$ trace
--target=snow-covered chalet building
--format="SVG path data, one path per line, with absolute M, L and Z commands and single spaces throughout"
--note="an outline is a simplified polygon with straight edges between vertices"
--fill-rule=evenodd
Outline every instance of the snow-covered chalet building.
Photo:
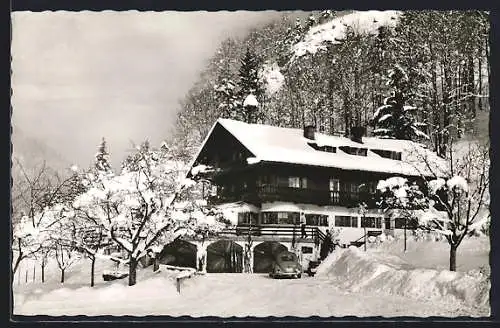
M 272 254 L 281 249 L 294 249 L 304 263 L 319 256 L 320 245 L 328 229 L 338 230 L 338 243 L 345 245 L 358 242 L 366 235 L 376 235 L 382 232 L 393 235 L 402 232 L 404 220 L 377 209 L 374 197 L 378 180 L 400 176 L 419 182 L 423 176 L 431 176 L 424 161 L 440 162 L 441 158 L 421 145 L 410 141 L 364 137 L 364 129 L 354 128 L 351 138 L 326 135 L 318 132 L 311 126 L 299 129 L 253 124 L 227 119 L 219 119 L 210 130 L 194 159 L 188 177 L 193 178 L 193 168 L 212 167 L 212 174 L 203 177 L 213 188 L 207 188 L 206 196 L 209 202 L 220 207 L 228 218 L 237 223 L 235 228 L 226 231 L 204 251 L 208 256 L 206 268 L 208 272 L 241 271 L 243 249 L 251 239 L 251 264 L 254 272 L 268 272 L 272 259 Z M 365 202 L 369 207 L 363 217 L 359 210 L 359 202 Z M 306 236 L 302 239 L 300 223 L 306 219 Z M 232 260 L 233 265 L 223 263 Z

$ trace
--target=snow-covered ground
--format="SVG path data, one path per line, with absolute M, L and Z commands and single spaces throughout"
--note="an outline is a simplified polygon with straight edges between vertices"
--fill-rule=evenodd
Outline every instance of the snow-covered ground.
M 115 265 L 100 259 L 96 268 L 96 287 L 89 288 L 89 262 L 78 263 L 66 274 L 66 282 L 63 286 L 58 282 L 59 276 L 56 268 L 48 268 L 46 284 L 14 281 L 14 313 L 24 315 L 125 315 L 218 316 L 222 317 L 237 316 L 296 316 L 301 317 L 316 316 L 382 316 L 386 317 L 403 316 L 489 316 L 488 294 L 489 282 L 488 276 L 478 271 L 487 263 L 489 244 L 484 237 L 464 241 L 463 249 L 458 256 L 459 269 L 466 272 L 453 273 L 443 269 L 447 262 L 446 244 L 437 242 L 417 242 L 410 240 L 407 253 L 403 254 L 400 241 L 387 242 L 376 247 L 371 245 L 366 254 L 361 248 L 337 250 L 321 264 L 315 277 L 305 277 L 295 280 L 275 280 L 261 274 L 215 274 L 197 275 L 183 281 L 180 295 L 176 290 L 174 275 L 163 268 L 160 273 L 153 273 L 151 268 L 140 269 L 136 286 L 128 287 L 126 279 L 112 282 L 103 282 L 101 275 L 102 271 L 113 269 Z M 25 278 L 21 268 L 21 278 Z

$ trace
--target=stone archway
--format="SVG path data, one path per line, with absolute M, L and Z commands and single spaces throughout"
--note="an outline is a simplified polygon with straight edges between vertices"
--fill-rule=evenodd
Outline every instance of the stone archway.
M 166 245 L 160 253 L 158 258 L 160 264 L 166 264 L 176 266 L 197 268 L 196 264 L 197 254 L 197 247 L 196 245 L 181 239 L 177 239 L 172 242 Z
M 289 249 L 281 243 L 274 241 L 265 241 L 254 247 L 253 273 L 268 273 L 272 270 L 272 265 L 276 255 L 283 251 L 287 251 Z
M 230 240 L 219 240 L 207 246 L 207 254 L 206 271 L 209 273 L 241 273 L 243 269 L 243 247 L 239 245 L 235 242 Z

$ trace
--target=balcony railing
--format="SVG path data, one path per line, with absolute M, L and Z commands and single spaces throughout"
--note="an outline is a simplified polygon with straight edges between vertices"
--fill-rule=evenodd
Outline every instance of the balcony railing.
M 294 239 L 299 240 L 301 237 L 301 227 L 298 225 L 289 225 L 267 224 L 257 225 L 239 224 L 237 226 L 223 230 L 220 235 L 233 236 L 238 236 L 245 237 L 250 235 L 254 237 L 266 237 L 270 239 Z M 316 226 L 306 226 L 305 230 L 306 234 L 306 239 L 314 241 L 317 244 L 322 242 L 326 235 Z
M 366 192 L 331 191 L 319 189 L 297 188 L 272 185 L 262 185 L 253 190 L 249 189 L 230 191 L 225 191 L 223 194 L 212 197 L 208 200 L 212 203 L 230 202 L 235 201 L 258 202 L 287 201 L 287 202 L 304 203 L 323 205 L 357 206 L 359 202 L 366 202 L 369 207 L 375 207 L 375 203 L 371 194 Z
M 299 188 L 285 187 L 269 185 L 259 187 L 259 195 L 261 199 L 270 200 L 278 200 L 302 203 L 310 203 L 322 205 L 332 205 L 355 206 L 362 201 L 369 203 L 371 203 L 371 195 L 366 192 L 357 192 L 335 191 L 315 189 Z

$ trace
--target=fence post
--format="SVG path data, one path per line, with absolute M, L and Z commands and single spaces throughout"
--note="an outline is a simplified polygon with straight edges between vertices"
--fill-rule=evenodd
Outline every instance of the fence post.
M 177 292 L 180 294 L 180 283 L 181 279 L 178 277 L 177 276 L 176 281 Z

